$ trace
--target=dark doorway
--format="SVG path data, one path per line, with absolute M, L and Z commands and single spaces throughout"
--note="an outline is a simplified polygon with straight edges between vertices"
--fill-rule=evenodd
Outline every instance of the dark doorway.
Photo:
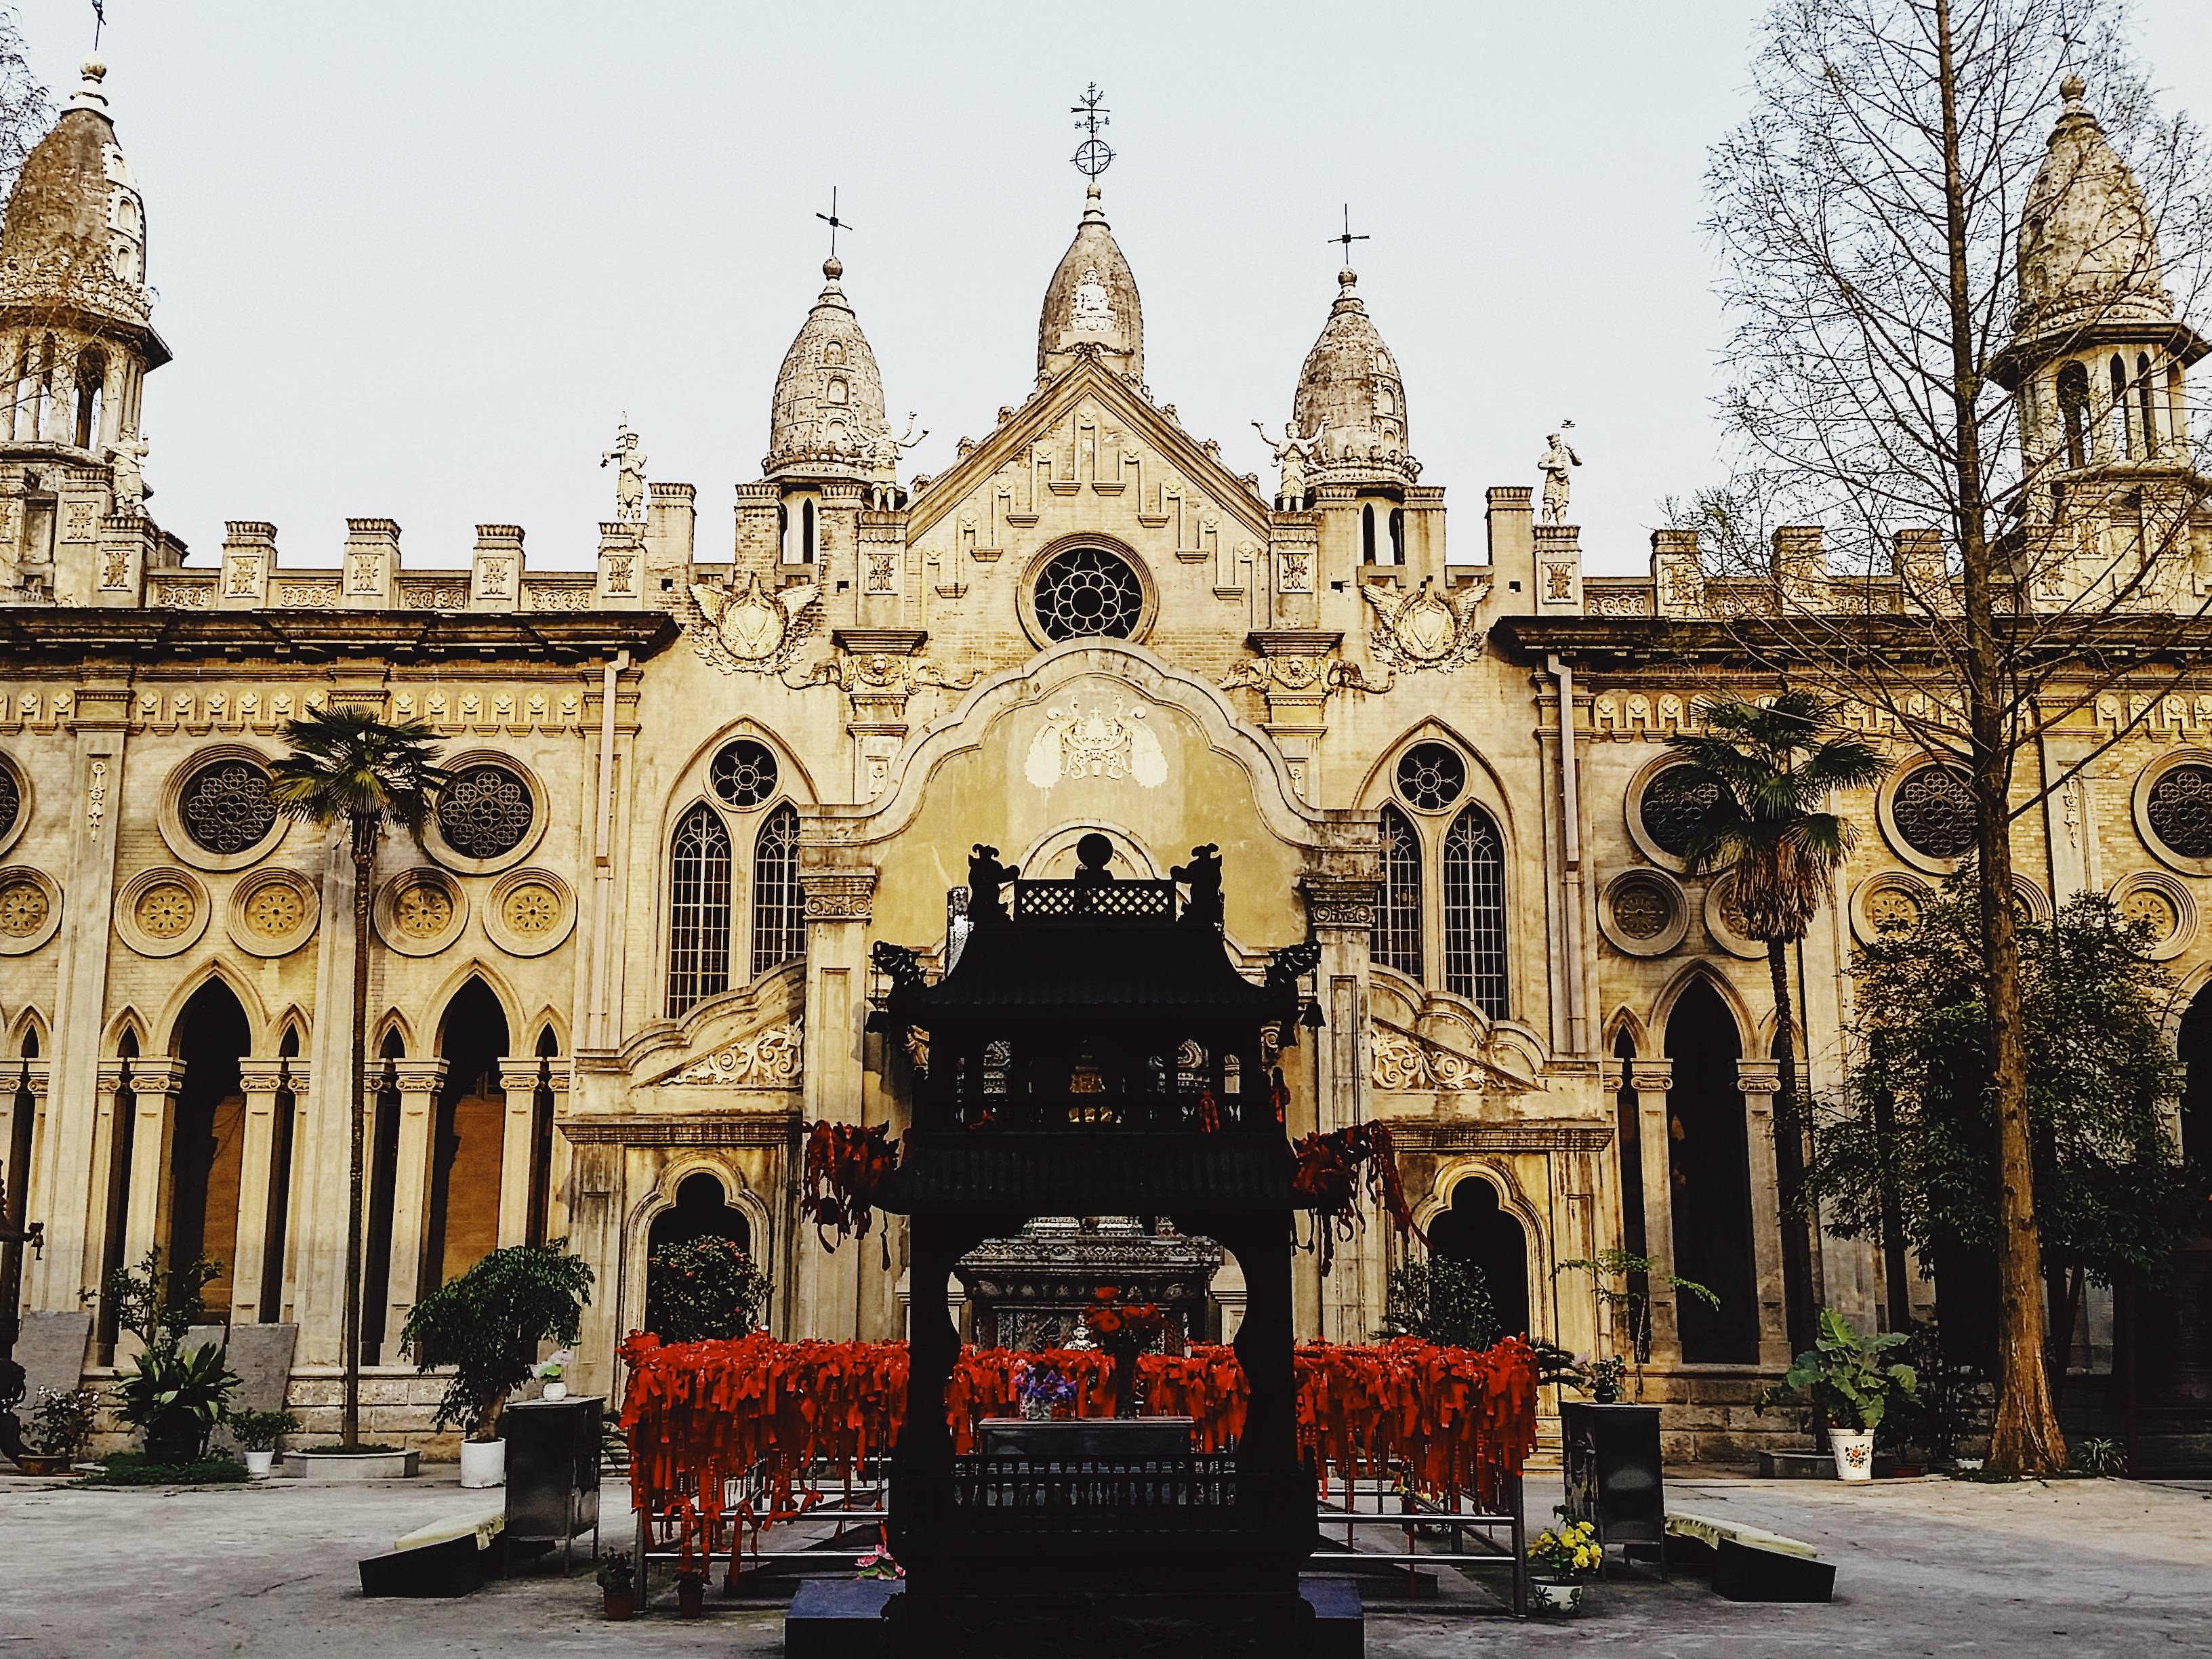
M 1432 1220 L 1428 1230 L 1432 1252 L 1481 1270 L 1502 1334 L 1526 1334 L 1530 1328 L 1527 1240 L 1521 1222 L 1501 1206 L 1498 1189 L 1486 1179 L 1468 1176 L 1454 1186 L 1449 1208 Z
M 497 1246 L 505 1103 L 501 1072 L 510 1039 L 505 1013 L 496 997 L 481 980 L 470 979 L 449 1002 L 440 1031 L 439 1052 L 447 1063 L 433 1134 L 430 1193 L 421 1294 L 461 1274 Z
M 288 1316 L 283 1304 L 290 1205 L 297 1098 L 292 1086 L 291 1062 L 299 1057 L 301 1043 L 298 1028 L 288 1028 L 279 1045 L 279 1055 L 286 1063 L 283 1085 L 273 1101 L 270 1180 L 259 1301 L 261 1323 L 285 1322 Z
M 687 1243 L 707 1236 L 730 1239 L 751 1255 L 749 1220 L 743 1212 L 727 1203 L 723 1187 L 716 1176 L 701 1170 L 684 1178 L 678 1187 L 674 1206 L 653 1219 L 648 1232 L 648 1254 L 667 1244 Z
M 1677 1296 L 1678 1327 L 1683 1358 L 1689 1363 L 1756 1363 L 1759 1358 L 1759 1312 L 1753 1240 L 1746 1116 L 1736 1072 L 1741 1052 L 1737 1024 L 1716 990 L 1703 982 L 1691 986 L 1677 1001 L 1667 1024 L 1666 1048 L 1674 1067 L 1668 1101 L 1669 1174 L 1676 1274 L 1708 1287 L 1720 1300 L 1717 1309 L 1690 1295 Z
M 2196 994 L 2181 1019 L 2177 1044 L 2179 1057 L 2187 1069 L 2180 1103 L 2180 1148 L 2183 1157 L 2203 1165 L 2212 1165 L 2212 986 Z
M 188 1000 L 178 1026 L 177 1054 L 185 1066 L 176 1104 L 170 1152 L 167 1254 L 173 1273 L 180 1274 L 202 1255 L 221 1263 L 221 1272 L 201 1291 L 208 1316 L 219 1322 L 228 1316 L 232 1300 L 246 1109 L 240 1066 L 250 1046 L 249 1023 L 234 994 L 220 981 L 210 981 Z
M 385 1325 L 389 1309 L 390 1270 L 398 1161 L 400 1106 L 393 1062 L 404 1057 L 404 1047 L 396 1031 L 384 1040 L 376 1097 L 367 1132 L 364 1264 L 360 1339 L 362 1364 L 368 1366 L 381 1363 Z

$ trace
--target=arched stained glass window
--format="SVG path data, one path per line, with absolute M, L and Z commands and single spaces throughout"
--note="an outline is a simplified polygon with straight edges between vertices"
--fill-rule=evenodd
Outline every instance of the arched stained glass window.
M 1410 821 L 1396 807 L 1386 805 L 1380 811 L 1382 851 L 1382 879 L 1374 910 L 1370 941 L 1370 958 L 1419 981 L 1424 978 L 1422 931 L 1422 874 L 1420 843 Z
M 755 975 L 804 956 L 805 945 L 805 904 L 798 877 L 798 818 L 794 808 L 786 802 L 768 815 L 757 837 L 753 859 L 751 973 Z
M 1468 997 L 1492 1018 L 1504 1018 L 1509 1012 L 1505 901 L 1502 838 L 1494 822 L 1481 808 L 1471 805 L 1458 815 L 1445 836 L 1443 855 L 1443 975 L 1446 990 Z
M 678 822 L 672 842 L 667 1012 L 678 1018 L 703 1000 L 728 989 L 732 902 L 732 842 L 720 814 L 704 802 L 693 805 Z

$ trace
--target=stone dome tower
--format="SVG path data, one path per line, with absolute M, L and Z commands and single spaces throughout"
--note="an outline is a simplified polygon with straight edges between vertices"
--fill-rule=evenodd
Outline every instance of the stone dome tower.
M 0 368 L 10 388 L 8 413 L 0 416 L 0 454 L 33 447 L 57 450 L 83 464 L 110 460 L 112 447 L 137 434 L 143 374 L 169 361 L 168 349 L 151 327 L 143 204 L 116 137 L 101 87 L 106 66 L 94 57 L 84 61 L 82 84 L 54 126 L 29 153 L 0 223 Z
M 763 476 L 770 480 L 839 478 L 888 483 L 895 475 L 897 450 L 888 430 L 883 388 L 876 358 L 840 282 L 843 267 L 834 255 L 823 263 L 824 287 L 784 356 L 774 388 L 769 453 L 763 464 Z
M 2021 441 L 2030 476 L 2050 482 L 2028 494 L 2029 522 L 2047 524 L 2099 514 L 2117 503 L 2112 490 L 2094 488 L 2101 475 L 2124 470 L 2127 477 L 2104 480 L 2132 491 L 2161 488 L 2158 474 L 2172 474 L 2176 484 L 2188 470 L 2184 371 L 2212 348 L 2176 314 L 2165 283 L 2155 224 L 2140 184 L 2086 105 L 2082 79 L 2069 74 L 2062 84 L 2063 107 L 2022 211 L 2013 339 L 1992 367 L 1993 376 L 2020 396 Z
M 1394 357 L 1375 327 L 1357 290 L 1357 274 L 1347 267 L 1338 275 L 1339 293 L 1322 330 L 1304 362 L 1294 400 L 1293 420 L 1305 435 L 1322 430 L 1311 475 L 1316 483 L 1405 487 L 1420 471 L 1410 454 L 1407 401 L 1402 380 Z
M 1115 239 L 1103 211 L 1101 191 L 1095 178 L 1089 185 L 1085 209 L 1074 237 L 1048 283 L 1041 313 L 1038 337 L 1038 377 L 1041 386 L 1067 370 L 1083 356 L 1092 354 L 1133 386 L 1141 388 L 1144 383 L 1142 302 L 1131 269 Z

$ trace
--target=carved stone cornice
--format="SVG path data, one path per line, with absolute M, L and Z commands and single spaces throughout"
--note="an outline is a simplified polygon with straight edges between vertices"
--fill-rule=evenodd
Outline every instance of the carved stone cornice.
M 444 1058 L 419 1060 L 398 1060 L 390 1062 L 397 1090 L 403 1095 L 435 1094 L 443 1086 L 450 1063 Z
M 1639 1092 L 1665 1092 L 1670 1089 L 1673 1079 L 1673 1061 L 1663 1060 L 1636 1060 L 1630 1063 L 1630 1085 Z
M 240 1069 L 240 1085 L 241 1092 L 247 1096 L 259 1095 L 272 1096 L 283 1088 L 285 1081 L 284 1065 L 281 1060 L 242 1060 Z
M 1299 879 L 1299 889 L 1306 902 L 1310 925 L 1316 930 L 1336 929 L 1366 931 L 1372 928 L 1376 894 L 1379 883 L 1369 878 L 1309 873 Z
M 1780 1090 L 1779 1061 L 1771 1060 L 1741 1060 L 1737 1062 L 1737 1087 L 1746 1096 L 1777 1094 Z
M 573 1144 L 668 1146 L 790 1147 L 799 1132 L 801 1114 L 795 1110 L 713 1113 L 649 1114 L 633 1113 L 555 1118 L 556 1127 Z
M 1473 1152 L 1600 1152 L 1612 1144 L 1613 1132 L 1610 1127 L 1527 1122 L 1506 1124 L 1482 1124 L 1390 1119 L 1389 1124 L 1395 1146 L 1400 1152 L 1437 1155 Z
M 655 1085 L 713 1085 L 757 1089 L 798 1089 L 803 1082 L 805 1050 L 803 1020 L 794 1018 L 726 1044 L 652 1080 Z
M 872 897 L 879 875 L 873 866 L 857 869 L 801 869 L 799 878 L 805 901 L 805 915 L 810 921 L 866 922 L 872 918 Z

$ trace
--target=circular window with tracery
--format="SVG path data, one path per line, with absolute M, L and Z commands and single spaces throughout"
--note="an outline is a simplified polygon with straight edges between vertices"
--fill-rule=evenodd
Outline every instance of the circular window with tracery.
M 1686 763 L 1666 768 L 1650 779 L 1644 787 L 1639 810 L 1644 831 L 1653 843 L 1671 857 L 1681 858 L 1686 851 L 1698 823 L 1721 798 L 1721 784 L 1702 767 Z
M 2152 786 L 2143 812 L 2150 828 L 2166 848 L 2185 858 L 2212 860 L 2212 767 L 2185 763 L 2167 769 Z
M 1122 558 L 1101 548 L 1085 546 L 1069 549 L 1050 558 L 1037 577 L 1033 600 L 1038 625 L 1054 641 L 1081 637 L 1129 638 L 1136 630 L 1144 611 L 1144 588 L 1134 570 Z
M 724 746 L 714 757 L 710 767 L 710 785 L 718 797 L 726 805 L 739 809 L 754 809 L 769 800 L 776 787 L 780 772 L 774 755 L 766 746 L 753 739 L 739 738 Z
M 1464 759 L 1454 750 L 1440 742 L 1426 742 L 1415 744 L 1401 757 L 1395 770 L 1396 787 L 1401 798 L 1417 809 L 1432 811 L 1445 810 L 1455 803 L 1464 792 L 1468 776 Z
M 270 795 L 270 777 L 263 768 L 243 758 L 225 758 L 202 767 L 187 780 L 177 797 L 177 816 L 189 838 L 204 852 L 221 856 L 238 854 L 255 847 L 267 836 L 276 823 L 276 811 Z
M 1913 851 L 1926 858 L 1942 860 L 1962 856 L 1975 845 L 1975 827 L 1972 793 L 1966 775 L 1960 769 L 1933 763 L 1915 769 L 1899 783 L 1891 804 L 1891 817 L 1899 838 Z
M 11 769 L 5 765 L 0 765 L 0 838 L 4 838 L 15 829 L 22 811 L 22 797 L 21 786 Z
M 448 847 L 463 857 L 477 860 L 497 859 L 514 850 L 528 836 L 534 823 L 535 805 L 530 787 L 516 773 L 495 764 L 477 764 L 459 770 L 440 796 L 436 811 L 438 831 Z

